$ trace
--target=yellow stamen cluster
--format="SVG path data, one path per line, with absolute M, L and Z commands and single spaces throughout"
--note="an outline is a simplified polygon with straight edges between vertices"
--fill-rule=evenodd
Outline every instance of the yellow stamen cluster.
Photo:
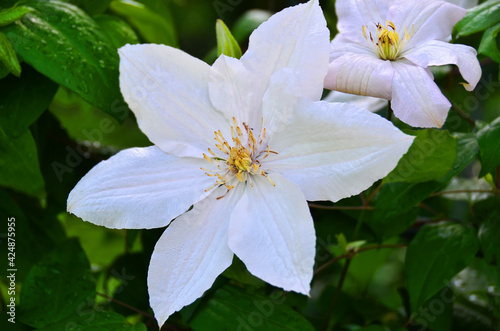
M 377 37 L 374 39 L 371 32 L 369 32 L 369 37 L 371 41 L 377 46 L 377 50 L 379 55 L 381 59 L 388 60 L 394 60 L 398 58 L 406 45 L 410 39 L 413 32 L 413 26 L 410 34 L 405 26 L 405 31 L 404 38 L 399 36 L 394 23 L 390 21 L 386 21 L 386 25 L 384 26 L 379 23 L 375 24 L 376 28 Z M 362 26 L 362 30 L 364 38 L 368 41 L 367 30 L 367 26 Z
M 204 191 L 208 191 L 218 186 L 222 185 L 226 186 L 227 190 L 226 194 L 235 186 L 230 183 L 235 176 L 239 182 L 246 182 L 249 175 L 260 175 L 266 177 L 274 187 L 274 184 L 265 171 L 261 169 L 261 160 L 266 159 L 271 153 L 278 154 L 270 150 L 268 146 L 262 148 L 266 135 L 266 129 L 262 128 L 257 138 L 255 136 L 252 129 L 245 123 L 242 124 L 244 131 L 239 127 L 235 118 L 233 118 L 233 125 L 231 129 L 232 146 L 227 141 L 220 130 L 214 132 L 217 149 L 222 152 L 222 156 L 214 152 L 209 147 L 208 151 L 210 155 L 203 154 L 204 159 L 213 164 L 217 164 L 217 171 L 209 170 L 202 168 L 209 177 L 216 177 L 216 183 L 211 187 Z M 246 141 L 246 144 L 242 143 Z

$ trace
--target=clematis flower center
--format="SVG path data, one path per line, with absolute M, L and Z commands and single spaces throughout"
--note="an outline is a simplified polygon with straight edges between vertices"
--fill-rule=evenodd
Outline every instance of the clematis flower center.
M 384 60 L 394 60 L 398 59 L 401 53 L 413 34 L 413 26 L 410 34 L 405 26 L 404 31 L 404 36 L 399 36 L 394 23 L 390 21 L 387 21 L 385 26 L 379 23 L 375 24 L 376 28 L 376 37 L 375 39 L 370 31 L 367 36 L 367 30 L 368 26 L 362 26 L 363 37 L 367 40 L 369 34 L 369 41 L 375 44 L 380 58 Z
M 261 161 L 268 157 L 271 153 L 278 154 L 274 151 L 271 151 L 268 146 L 264 146 L 266 134 L 266 129 L 262 128 L 259 134 L 256 138 L 251 128 L 246 123 L 242 123 L 243 131 L 238 124 L 235 118 L 233 118 L 233 126 L 231 126 L 231 137 L 232 145 L 227 141 L 220 130 L 214 132 L 217 150 L 208 149 L 210 156 L 204 153 L 203 156 L 206 161 L 217 165 L 217 170 L 210 170 L 202 168 L 208 176 L 215 177 L 216 183 L 204 191 L 208 191 L 218 186 L 224 185 L 227 189 L 226 195 L 235 185 L 235 178 L 240 182 L 246 182 L 251 175 L 259 175 L 267 178 L 273 186 L 275 185 L 262 168 Z M 254 184 L 250 183 L 251 187 Z M 226 196 L 224 195 L 217 199 Z

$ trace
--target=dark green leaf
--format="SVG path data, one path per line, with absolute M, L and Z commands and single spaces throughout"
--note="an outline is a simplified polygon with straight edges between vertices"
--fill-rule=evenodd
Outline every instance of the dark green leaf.
M 113 0 L 110 5 L 110 9 L 117 14 L 127 19 L 132 26 L 137 29 L 143 38 L 148 42 L 169 45 L 175 47 L 177 46 L 177 42 L 175 34 L 175 30 L 172 21 L 160 15 L 145 5 L 139 2 L 129 0 L 125 1 Z
M 459 224 L 440 223 L 442 224 L 428 225 L 420 229 L 415 238 L 411 241 L 406 254 L 405 266 L 407 278 L 407 283 L 412 311 L 416 312 L 422 305 L 427 300 L 448 284 L 452 277 L 468 265 L 474 257 L 479 247 L 476 235 L 476 231 L 472 228 L 463 226 Z
M 469 35 L 476 32 L 482 31 L 499 22 L 500 20 L 500 0 L 489 0 L 477 6 L 470 9 L 462 20 L 457 23 L 454 28 L 454 33 L 457 37 Z
M 411 133 L 416 135 L 414 142 L 406 154 L 401 158 L 396 167 L 384 180 L 384 183 L 397 182 L 410 182 L 408 183 L 423 182 L 436 179 L 444 176 L 452 167 L 456 159 L 457 149 L 457 140 L 446 131 L 433 129 L 424 129 L 426 130 L 412 131 Z
M 96 15 L 101 14 L 107 9 L 111 1 L 112 0 L 69 0 L 71 1 L 67 1 L 79 7 L 92 16 Z
M 114 47 L 119 48 L 127 44 L 135 44 L 139 43 L 138 37 L 132 28 L 124 21 L 120 18 L 115 16 L 109 15 L 100 15 L 93 18 L 99 25 L 102 29 L 102 31 L 106 34 L 113 44 Z
M 0 189 L 0 217 L 5 220 L 14 218 L 15 235 L 14 239 L 17 239 L 15 249 L 15 264 L 22 267 L 17 269 L 16 278 L 20 280 L 24 279 L 32 265 L 37 263 L 49 252 L 55 247 L 56 242 L 55 237 L 61 241 L 65 240 L 64 233 L 61 231 L 59 223 L 54 219 L 44 220 L 42 216 L 43 212 L 41 209 L 38 199 L 35 198 L 31 199 L 21 195 L 15 195 L 4 189 Z
M 118 103 L 111 108 L 115 118 L 122 122 L 121 125 L 108 115 L 101 112 L 84 101 L 76 94 L 64 88 L 60 88 L 50 106 L 50 111 L 55 115 L 62 126 L 68 133 L 71 138 L 78 140 L 87 141 L 98 147 L 105 146 L 111 146 L 120 149 L 131 147 L 141 147 L 151 145 L 150 141 L 138 127 L 137 123 L 129 115 L 128 108 L 125 103 Z
M 407 229 L 415 220 L 418 214 L 418 210 L 417 205 L 435 191 L 440 186 L 435 181 L 415 184 L 401 183 L 389 183 L 384 185 L 380 191 L 374 206 L 376 208 L 371 212 L 367 212 L 367 217 L 366 222 L 377 235 L 379 241 L 401 233 Z
M 467 134 L 461 133 L 456 133 L 455 136 L 458 140 L 457 145 L 457 155 L 456 160 L 453 166 L 449 172 L 442 178 L 438 180 L 443 184 L 447 182 L 452 178 L 464 170 L 477 156 L 479 152 L 479 146 L 475 134 L 471 133 Z
M 12 23 L 20 19 L 27 13 L 31 11 L 32 9 L 27 7 L 21 6 L 17 6 L 0 11 L 0 26 L 4 26 Z
M 38 196 L 43 193 L 44 187 L 44 182 L 40 171 L 37 153 L 37 149 L 32 134 L 28 131 L 16 138 L 9 139 L 0 126 L 0 155 L 3 155 L 0 159 L 0 185 L 12 188 L 30 195 Z
M 92 310 L 95 298 L 95 283 L 91 274 L 88 261 L 81 247 L 76 239 L 70 239 L 54 250 L 39 263 L 30 270 L 23 285 L 21 295 L 22 309 L 19 314 L 19 320 L 33 327 L 41 328 L 55 323 L 73 315 L 78 316 L 78 312 Z
M 239 329 L 244 330 L 248 329 L 257 330 L 294 330 L 301 331 L 314 330 L 313 326 L 302 316 L 284 303 L 287 299 L 280 290 L 276 290 L 266 297 L 255 294 L 251 295 L 240 289 L 233 286 L 227 285 L 215 291 L 213 295 L 208 298 L 206 302 L 202 303 L 189 323 L 194 330 L 206 331 L 235 330 Z
M 11 43 L 4 33 L 0 32 L 0 63 L 10 72 L 15 76 L 19 77 L 21 73 L 21 67 L 15 51 L 13 48 Z
M 500 215 L 497 211 L 493 211 L 485 221 L 481 225 L 479 229 L 478 236 L 482 251 L 486 261 L 490 263 L 497 261 L 497 263 L 500 263 L 500 221 Z
M 127 323 L 125 317 L 114 312 L 100 311 L 95 310 L 90 307 L 86 307 L 86 309 L 75 315 L 45 327 L 38 331 L 66 331 L 70 330 L 87 331 L 111 331 L 115 330 L 132 331 L 146 331 L 147 329 L 144 324 L 140 323 L 133 325 Z
M 477 141 L 474 134 L 457 134 L 457 156 L 454 164 L 445 176 L 433 181 L 413 184 L 405 183 L 392 183 L 384 184 L 378 195 L 375 205 L 375 210 L 367 212 L 366 222 L 377 235 L 378 239 L 382 240 L 401 233 L 409 227 L 415 219 L 418 211 L 415 207 L 435 191 L 443 187 L 455 176 L 464 170 L 476 157 L 479 149 Z
M 37 70 L 59 84 L 64 86 L 77 93 L 89 103 L 110 114 L 116 116 L 112 109 L 115 105 L 123 100 L 119 89 L 118 76 L 118 55 L 116 49 L 102 32 L 98 24 L 85 13 L 73 5 L 52 0 L 44 1 L 28 0 L 25 5 L 35 9 L 14 24 L 7 26 L 3 30 L 12 43 L 16 51 L 24 61 L 30 64 Z
M 260 279 L 254 276 L 249 272 L 244 264 L 238 257 L 234 256 L 233 261 L 230 267 L 224 271 L 222 275 L 239 283 L 243 284 L 247 284 L 251 285 L 255 287 L 261 287 L 266 284 Z
M 239 59 L 243 55 L 240 47 L 228 28 L 222 20 L 218 19 L 216 23 L 217 52 L 219 57 L 222 54 Z
M 8 137 L 18 137 L 24 133 L 48 107 L 57 90 L 58 85 L 54 83 L 30 67 L 26 66 L 24 70 L 21 78 L 10 76 L 4 79 L 0 80 L 0 124 Z
M 450 331 L 452 326 L 453 304 L 455 298 L 452 288 L 445 286 L 443 289 L 424 302 L 421 308 L 411 316 L 412 322 L 410 325 L 414 326 L 419 325 L 434 331 Z
M 6 77 L 10 72 L 6 67 L 7 66 L 3 65 L 0 61 L 0 79 L 2 79 Z
M 497 36 L 500 31 L 500 24 L 496 24 L 485 31 L 481 40 L 480 47 L 479 45 L 478 52 L 488 56 L 498 63 L 500 63 L 500 54 L 497 41 Z
M 112 296 L 120 302 L 126 302 L 133 303 L 134 308 L 146 311 L 149 309 L 149 299 L 147 285 L 147 275 L 150 258 L 150 254 L 146 254 L 142 253 L 131 253 L 123 255 L 120 257 L 110 266 L 108 276 L 116 279 L 119 283 Z M 111 305 L 117 313 L 128 314 L 130 310 L 114 302 Z
M 479 153 L 481 161 L 481 170 L 479 176 L 482 177 L 489 173 L 494 173 L 495 168 L 500 165 L 500 117 L 482 129 L 477 133 L 477 137 L 479 145 Z

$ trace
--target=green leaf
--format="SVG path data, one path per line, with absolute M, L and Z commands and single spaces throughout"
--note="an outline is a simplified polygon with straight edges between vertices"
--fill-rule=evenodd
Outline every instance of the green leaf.
M 500 0 L 490 0 L 468 10 L 464 18 L 455 25 L 454 30 L 454 35 L 457 37 L 469 35 L 486 29 L 500 21 Z
M 119 284 L 113 291 L 112 297 L 120 302 L 133 303 L 134 308 L 144 311 L 149 310 L 149 300 L 147 284 L 147 276 L 149 263 L 151 256 L 142 252 L 138 253 L 131 253 L 120 256 L 109 268 L 110 272 L 107 279 L 114 278 Z M 128 314 L 131 310 L 115 302 L 111 302 L 111 306 L 116 313 Z
M 172 20 L 169 20 L 158 14 L 142 3 L 130 0 L 125 1 L 113 0 L 110 5 L 110 9 L 115 13 L 127 19 L 130 24 L 134 27 L 147 42 L 163 44 L 175 47 L 178 45 Z
M 458 139 L 457 146 L 457 155 L 455 163 L 449 173 L 438 181 L 445 183 L 455 176 L 461 172 L 478 156 L 479 150 L 479 145 L 475 134 L 471 133 L 466 134 L 462 133 L 455 133 L 454 136 Z
M 426 130 L 411 131 L 416 137 L 408 152 L 401 158 L 396 167 L 384 180 L 384 183 L 397 182 L 407 182 L 412 183 L 430 181 L 444 176 L 451 168 L 456 160 L 457 150 L 457 142 L 455 138 L 448 133 L 448 131 L 433 129 L 424 129 Z
M 419 209 L 415 207 L 437 188 L 435 182 L 426 182 L 417 184 L 399 183 L 392 183 L 384 184 L 381 189 L 377 198 L 374 211 L 366 213 L 366 222 L 377 236 L 379 241 L 386 239 L 403 232 L 414 223 L 417 217 Z
M 487 56 L 488 56 L 498 63 L 500 63 L 500 54 L 497 40 L 497 36 L 500 31 L 500 23 L 487 29 L 484 33 L 479 46 L 478 52 Z
M 14 75 L 19 77 L 21 73 L 21 67 L 15 51 L 13 48 L 11 43 L 4 33 L 0 32 L 0 63 L 4 65 L 6 69 Z
M 452 326 L 453 304 L 455 297 L 452 288 L 445 286 L 443 289 L 424 302 L 418 311 L 411 315 L 412 321 L 410 325 L 414 327 L 417 323 L 422 326 L 428 328 L 428 330 L 441 331 L 450 331 Z
M 48 107 L 59 86 L 30 67 L 26 67 L 21 78 L 10 76 L 4 79 L 0 80 L 0 124 L 9 138 L 18 137 L 24 133 Z
M 94 20 L 98 23 L 102 30 L 108 37 L 112 43 L 114 47 L 119 48 L 127 44 L 135 44 L 139 43 L 138 37 L 134 31 L 125 21 L 118 17 L 110 15 L 103 15 L 105 14 L 94 17 Z
M 38 71 L 59 84 L 64 86 L 77 93 L 88 102 L 105 112 L 115 115 L 112 109 L 118 103 L 123 101 L 119 88 L 118 77 L 118 67 L 119 61 L 116 49 L 102 32 L 98 24 L 84 12 L 75 6 L 65 3 L 52 0 L 42 1 L 30 0 L 24 3 L 36 11 L 26 14 L 21 20 L 2 29 L 12 43 L 16 51 L 23 60 L 31 65 Z
M 257 9 L 253 9 L 244 13 L 234 24 L 232 29 L 232 33 L 234 37 L 238 42 L 242 42 L 246 40 L 251 33 L 264 22 L 267 21 L 272 14 L 270 11 Z
M 79 7 L 89 14 L 91 16 L 102 14 L 108 7 L 111 1 L 112 0 L 69 0 L 71 1 L 67 1 Z
M 76 140 L 89 141 L 95 146 L 110 146 L 122 149 L 132 147 L 142 147 L 151 145 L 150 141 L 138 127 L 137 123 L 129 116 L 128 108 L 125 104 L 117 103 L 111 110 L 117 120 L 122 122 L 121 126 L 108 115 L 101 112 L 84 101 L 76 94 L 64 88 L 60 88 L 50 106 L 50 110 L 68 133 L 70 137 Z
M 347 240 L 344 234 L 342 233 L 335 235 L 335 236 L 337 240 L 339 250 L 341 253 L 339 254 L 343 254 L 347 252 Z
M 494 169 L 500 165 L 500 116 L 491 123 L 482 129 L 477 133 L 477 137 L 479 145 L 479 153 L 481 161 L 481 170 L 479 176 L 482 177 L 489 173 L 495 174 Z
M 55 237 L 62 242 L 65 238 L 64 233 L 56 219 L 44 219 L 43 212 L 40 207 L 38 199 L 31 199 L 22 195 L 13 194 L 6 189 L 1 188 L 0 191 L 0 217 L 6 220 L 14 217 L 15 239 L 17 239 L 15 249 L 15 264 L 22 267 L 17 270 L 16 276 L 18 280 L 24 279 L 32 266 L 42 260 L 43 257 L 55 247 Z
M 422 305 L 427 300 L 448 284 L 451 278 L 467 266 L 473 259 L 479 247 L 476 235 L 476 231 L 472 228 L 463 226 L 459 224 L 441 223 L 434 225 L 428 225 L 421 228 L 415 237 L 410 243 L 406 253 L 405 268 L 412 312 L 416 312 Z
M 241 49 L 238 43 L 233 36 L 228 28 L 222 20 L 218 19 L 216 22 L 216 28 L 217 50 L 217 55 L 219 56 L 222 54 L 239 59 L 242 55 Z
M 88 331 L 107 331 L 112 330 L 135 331 L 147 331 L 146 327 L 142 322 L 135 325 L 128 324 L 125 317 L 114 312 L 92 310 L 92 307 L 85 307 L 85 309 L 78 314 L 60 321 L 54 324 L 49 325 L 39 330 L 40 331 L 65 331 L 69 330 Z
M 493 211 L 481 225 L 478 233 L 478 237 L 485 260 L 493 264 L 496 260 L 498 265 L 500 263 L 500 244 L 499 246 L 500 238 L 500 215 L 497 211 Z
M 90 267 L 87 259 L 77 239 L 69 239 L 53 251 L 29 271 L 20 294 L 22 304 L 19 314 L 19 320 L 33 327 L 41 328 L 55 323 L 71 316 L 76 316 L 83 311 L 92 310 L 95 298 L 95 282 L 90 272 Z
M 419 203 L 427 198 L 430 194 L 443 187 L 455 176 L 461 172 L 476 158 L 479 149 L 475 134 L 456 134 L 457 142 L 457 156 L 454 164 L 446 175 L 436 180 L 420 183 L 411 184 L 399 182 L 384 184 L 378 195 L 375 205 L 375 211 L 366 211 L 366 222 L 377 235 L 378 239 L 382 240 L 401 233 L 409 227 L 414 221 L 418 214 L 418 208 L 415 208 Z
M 0 155 L 3 155 L 0 159 L 0 185 L 15 189 L 30 195 L 37 196 L 41 195 L 44 190 L 44 182 L 39 167 L 39 163 L 37 153 L 37 148 L 33 137 L 29 131 L 25 131 L 25 133 L 16 138 L 9 139 L 0 126 Z
M 3 65 L 0 61 L 0 79 L 2 79 L 6 77 L 10 72 L 6 67 L 7 66 Z
M 27 7 L 21 6 L 17 6 L 0 11 L 0 26 L 3 26 L 8 25 L 20 19 L 26 14 L 31 11 L 32 11 L 32 9 Z
M 246 329 L 275 331 L 294 330 L 301 331 L 314 330 L 314 328 L 304 317 L 285 304 L 287 297 L 283 296 L 284 292 L 279 290 L 274 290 L 268 297 L 255 294 L 251 295 L 241 289 L 228 285 L 217 290 L 204 302 L 200 305 L 192 319 L 187 323 L 196 331 L 210 331 Z

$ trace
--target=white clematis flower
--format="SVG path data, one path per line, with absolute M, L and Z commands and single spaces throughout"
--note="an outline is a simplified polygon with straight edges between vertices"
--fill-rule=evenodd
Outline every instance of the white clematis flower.
M 382 109 L 388 105 L 387 100 L 379 98 L 370 97 L 358 95 L 336 91 L 330 91 L 323 99 L 323 101 L 332 102 L 337 102 L 348 103 L 364 109 L 368 110 L 372 112 L 376 112 Z
M 481 68 L 476 57 L 477 53 L 472 47 L 448 43 L 453 27 L 466 13 L 465 9 L 444 1 L 430 0 L 413 1 L 393 0 L 336 0 L 339 32 L 331 43 L 329 72 L 325 80 L 325 87 L 337 91 L 382 98 L 389 100 L 396 116 L 410 125 L 420 127 L 441 127 L 446 119 L 451 104 L 443 95 L 433 80 L 433 76 L 428 67 L 449 64 L 457 65 L 462 75 L 469 84 L 463 84 L 468 91 L 473 90 L 481 77 Z
M 112 228 L 151 228 L 168 226 L 156 245 L 149 268 L 148 283 L 151 306 L 160 325 L 174 312 L 191 303 L 209 289 L 218 275 L 231 265 L 234 253 L 242 260 L 251 273 L 275 286 L 305 294 L 309 294 L 315 254 L 315 231 L 306 200 L 338 200 L 358 193 L 391 171 L 413 140 L 381 117 L 347 104 L 335 104 L 319 101 L 328 67 L 329 33 L 317 0 L 281 11 L 261 25 L 250 37 L 249 49 L 240 60 L 222 56 L 211 66 L 179 50 L 163 45 L 127 45 L 120 49 L 120 86 L 125 99 L 136 116 L 140 127 L 156 146 L 127 149 L 94 167 L 75 187 L 68 198 L 68 210 L 87 221 Z

